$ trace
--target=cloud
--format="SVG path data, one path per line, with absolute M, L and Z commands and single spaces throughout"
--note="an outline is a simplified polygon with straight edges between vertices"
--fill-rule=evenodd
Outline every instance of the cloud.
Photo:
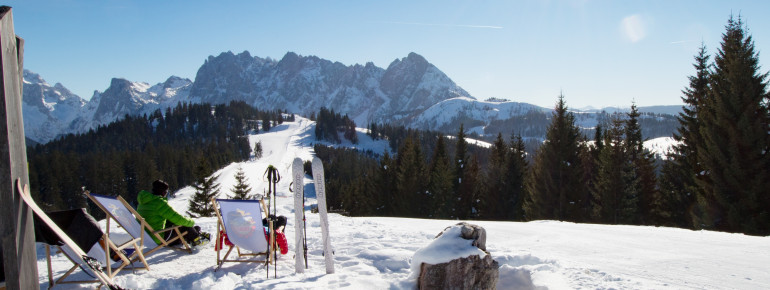
M 646 37 L 646 29 L 644 21 L 640 15 L 636 14 L 625 17 L 620 24 L 620 29 L 623 34 L 627 39 L 633 43 L 638 42 L 642 40 Z
M 503 27 L 502 26 L 480 25 L 471 25 L 451 24 L 447 24 L 427 23 L 405 22 L 388 22 L 386 21 L 381 23 L 396 24 L 408 25 L 431 26 L 454 27 L 473 28 L 496 29 L 503 29 Z

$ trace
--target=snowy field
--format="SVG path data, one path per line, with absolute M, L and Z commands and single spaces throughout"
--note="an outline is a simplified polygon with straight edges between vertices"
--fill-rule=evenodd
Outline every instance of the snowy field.
M 636 226 L 612 226 L 568 223 L 555 221 L 509 222 L 468 221 L 487 229 L 487 250 L 500 265 L 497 289 L 770 289 L 770 237 L 757 237 L 715 232 Z M 267 187 L 262 175 L 269 164 L 276 166 L 283 178 L 278 185 L 277 213 L 289 217 L 286 232 L 290 251 L 269 268 L 269 278 L 263 265 L 227 263 L 216 273 L 216 254 L 213 241 L 201 247 L 191 254 L 164 249 L 148 257 L 151 270 L 124 270 L 114 279 L 120 286 L 136 289 L 415 289 L 416 281 L 411 266 L 416 251 L 428 245 L 439 232 L 459 221 L 373 217 L 347 217 L 330 213 L 330 234 L 335 254 L 335 274 L 325 274 L 319 217 L 307 210 L 308 269 L 302 274 L 294 274 L 294 233 L 299 229 L 294 223 L 292 197 L 288 190 L 290 179 L 290 165 L 295 156 L 309 161 L 313 155 L 312 148 L 314 123 L 298 117 L 296 122 L 287 122 L 274 128 L 268 133 L 251 136 L 252 144 L 260 140 L 265 154 L 258 160 L 232 164 L 218 171 L 223 199 L 235 183 L 234 175 L 240 165 L 246 172 L 254 192 L 263 192 Z M 171 205 L 183 214 L 194 190 L 189 187 L 177 190 Z M 49 287 L 43 246 L 38 244 L 38 264 L 41 290 Z M 359 133 L 359 147 L 381 153 L 388 147 L 384 141 L 373 142 L 367 135 Z M 53 257 L 54 276 L 59 277 L 70 267 L 70 262 L 59 253 Z M 305 176 L 306 208 L 315 203 L 313 180 Z M 213 236 L 216 228 L 216 218 L 198 218 L 195 222 Z M 94 284 L 56 286 L 59 289 L 92 289 Z M 85 274 L 77 270 L 74 278 L 86 278 Z

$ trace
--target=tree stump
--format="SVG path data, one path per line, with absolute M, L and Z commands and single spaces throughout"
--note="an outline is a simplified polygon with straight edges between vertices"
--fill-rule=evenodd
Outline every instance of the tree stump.
M 468 240 L 473 240 L 472 245 L 487 253 L 482 259 L 479 255 L 471 255 L 467 257 L 454 259 L 446 263 L 434 264 L 422 263 L 420 266 L 420 273 L 418 279 L 418 289 L 496 289 L 496 285 L 499 278 L 498 270 L 499 266 L 498 262 L 492 259 L 491 255 L 485 250 L 486 234 L 485 229 L 479 226 L 465 223 L 464 222 L 456 225 L 461 227 L 461 238 Z M 438 239 L 446 230 L 437 236 Z

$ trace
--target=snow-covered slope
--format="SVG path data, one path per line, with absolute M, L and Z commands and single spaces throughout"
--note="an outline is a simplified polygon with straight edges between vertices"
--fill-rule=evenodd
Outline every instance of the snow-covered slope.
M 487 234 L 487 250 L 500 265 L 497 289 L 769 289 L 770 283 L 767 266 L 770 262 L 770 237 L 757 237 L 725 233 L 658 227 L 581 224 L 552 221 L 516 222 L 468 221 L 486 228 Z M 148 257 L 151 270 L 123 271 L 114 280 L 122 286 L 134 289 L 415 289 L 415 279 L 412 270 L 415 254 L 422 248 L 428 246 L 437 234 L 458 221 L 375 217 L 348 217 L 337 214 L 329 214 L 331 240 L 334 250 L 335 274 L 325 274 L 319 215 L 306 211 L 307 219 L 308 269 L 302 274 L 294 274 L 294 233 L 302 228 L 289 218 L 286 230 L 290 251 L 288 255 L 280 256 L 275 266 L 270 265 L 270 277 L 266 277 L 265 269 L 262 265 L 227 263 L 220 271 L 214 272 L 216 256 L 213 243 L 202 246 L 192 254 L 163 250 Z M 251 143 L 262 141 L 264 155 L 261 159 L 231 164 L 216 172 L 222 191 L 221 198 L 226 196 L 235 183 L 234 175 L 238 167 L 243 168 L 254 191 L 260 193 L 267 187 L 262 177 L 267 165 L 275 165 L 284 177 L 278 184 L 277 213 L 291 218 L 294 212 L 292 195 L 289 191 L 291 159 L 298 157 L 308 161 L 313 155 L 314 123 L 298 117 L 296 122 L 287 122 L 274 128 L 268 133 L 251 136 Z M 170 203 L 178 212 L 185 212 L 194 190 L 188 187 L 178 190 Z M 373 141 L 359 132 L 360 148 L 381 152 L 388 146 L 384 141 Z M 37 246 L 41 289 L 48 286 L 43 247 Z M 307 175 L 303 181 L 307 208 L 316 203 L 312 180 Z M 58 277 L 69 268 L 69 261 L 60 254 L 53 257 L 53 271 Z M 195 221 L 204 231 L 215 233 L 216 218 L 199 218 Z M 65 285 L 58 289 L 86 289 L 92 286 Z M 87 278 L 78 270 L 74 275 L 78 278 Z
M 437 129 L 453 123 L 458 123 L 460 118 L 481 121 L 503 120 L 533 112 L 544 112 L 548 110 L 534 105 L 525 103 L 513 102 L 504 102 L 482 101 L 465 97 L 459 97 L 442 101 L 432 106 L 415 117 L 410 127 L 421 128 Z

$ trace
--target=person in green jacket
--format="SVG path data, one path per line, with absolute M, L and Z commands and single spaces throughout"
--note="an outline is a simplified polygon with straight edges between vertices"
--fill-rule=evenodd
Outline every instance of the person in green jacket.
M 155 180 L 152 185 L 152 193 L 142 189 L 137 196 L 138 205 L 137 211 L 153 229 L 158 230 L 180 225 L 181 232 L 187 232 L 183 238 L 189 243 L 195 246 L 205 243 L 210 239 L 210 235 L 200 231 L 200 227 L 195 225 L 193 220 L 178 213 L 168 204 L 167 197 L 169 188 L 168 184 L 161 180 Z M 168 231 L 165 238 L 167 240 L 173 239 L 176 235 L 176 231 Z M 154 235 L 152 238 L 158 244 L 162 243 Z M 178 239 L 170 244 L 175 245 L 181 243 Z

